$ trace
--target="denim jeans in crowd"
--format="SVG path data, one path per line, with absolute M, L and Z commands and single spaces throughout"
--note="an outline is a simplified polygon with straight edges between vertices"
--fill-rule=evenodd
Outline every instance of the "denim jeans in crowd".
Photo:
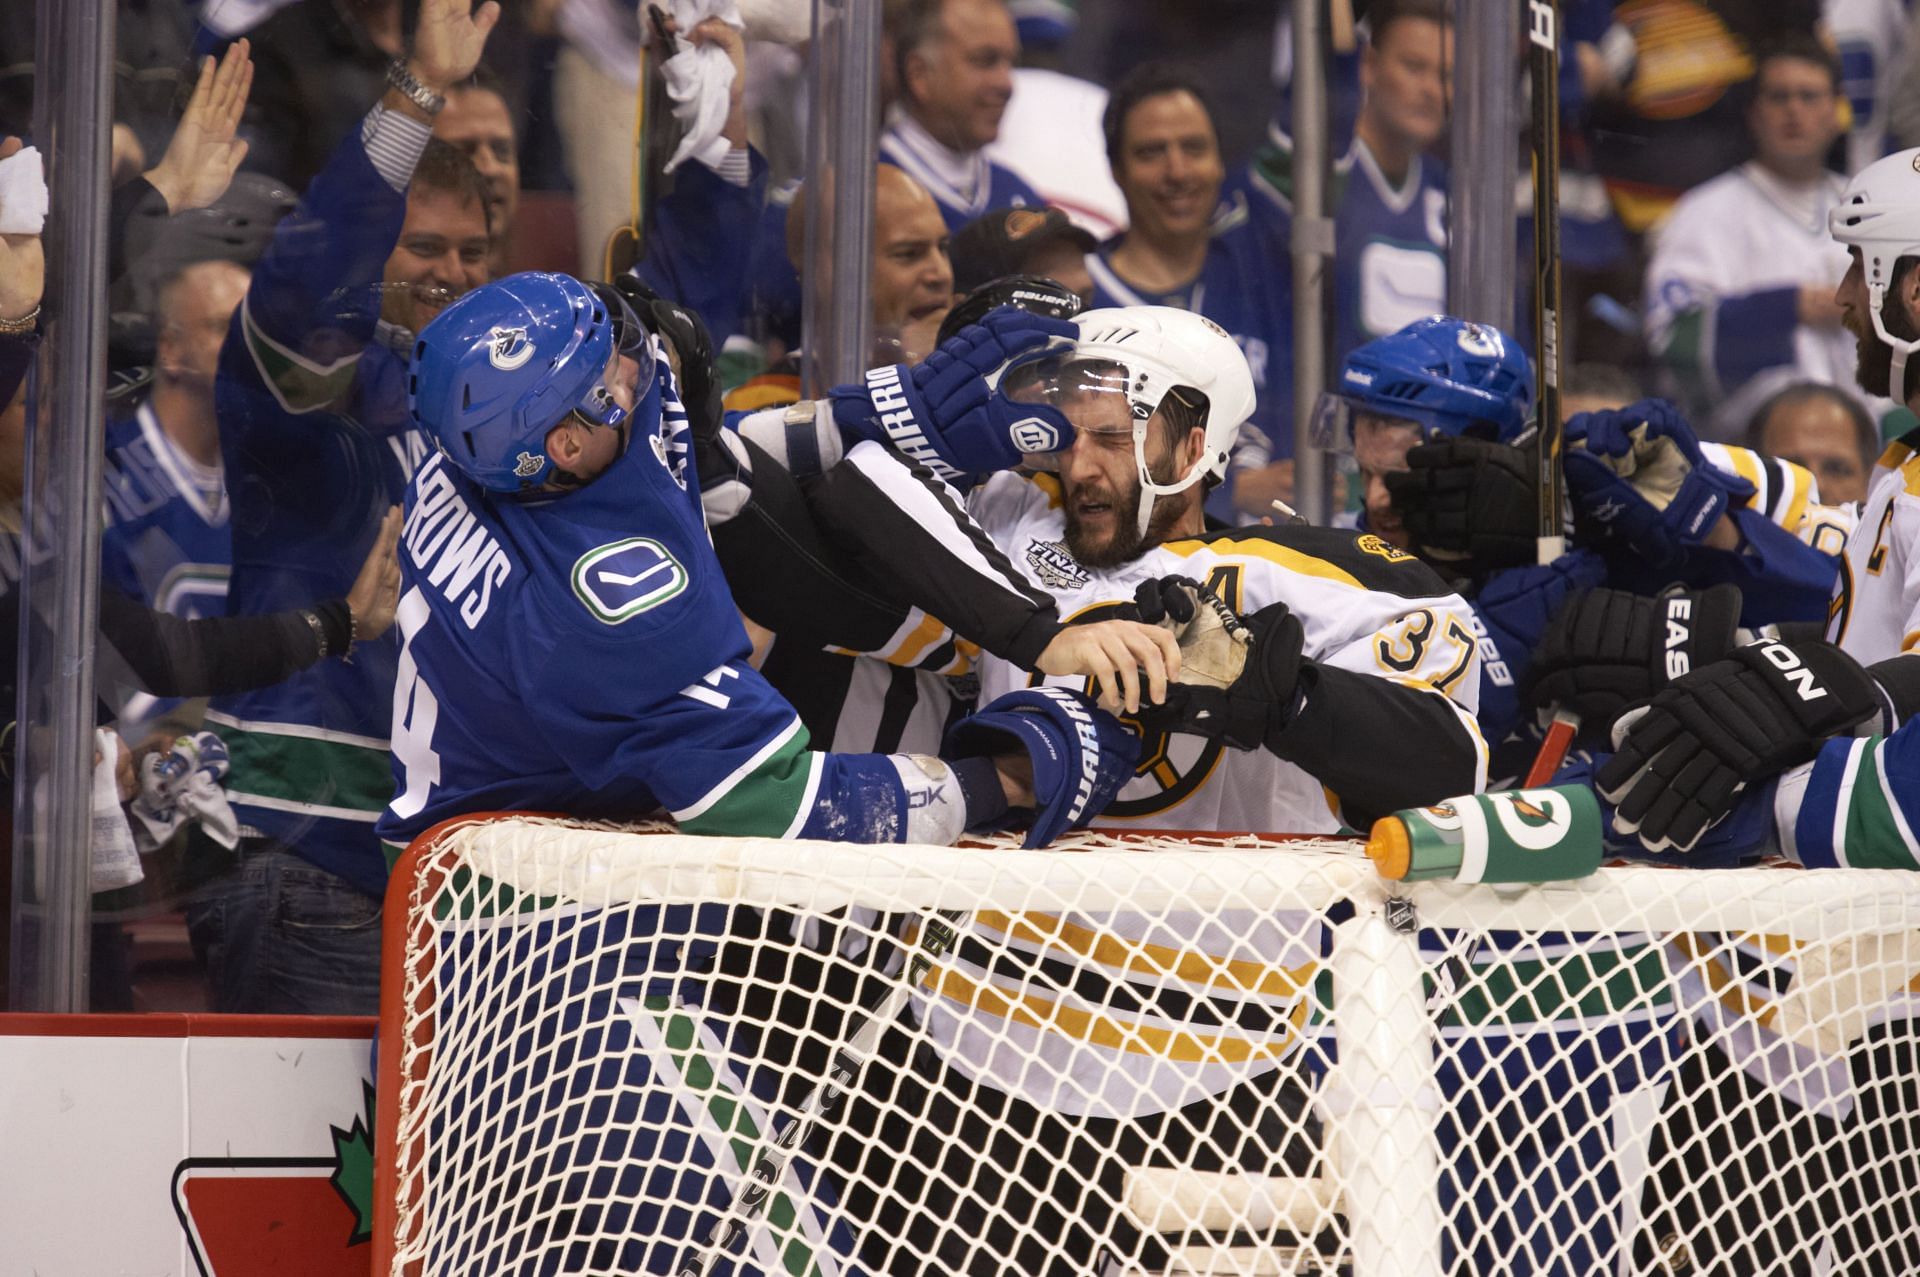
M 187 908 L 187 922 L 194 949 L 207 966 L 214 1011 L 236 1013 L 367 1015 L 377 1014 L 382 903 L 270 840 L 242 840 L 239 860 L 231 871 L 197 888 Z

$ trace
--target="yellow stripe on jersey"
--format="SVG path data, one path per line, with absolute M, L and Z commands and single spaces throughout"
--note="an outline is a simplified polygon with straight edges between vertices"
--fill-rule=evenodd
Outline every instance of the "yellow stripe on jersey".
M 1058 1033 L 1098 1047 L 1182 1063 L 1238 1063 L 1259 1059 L 1281 1059 L 1294 1047 L 1309 1008 L 1304 998 L 1288 1017 L 1289 1031 L 1277 1041 L 1259 1041 L 1239 1036 L 1173 1030 L 1080 1009 L 1025 993 L 1011 992 L 972 979 L 952 968 L 941 968 L 932 982 L 932 991 L 960 1005 L 1036 1031 Z
M 1920 646 L 1920 630 L 1914 630 L 1905 635 L 1902 641 L 1900 651 L 1904 653 L 1914 651 L 1916 646 Z
M 1877 461 L 1877 466 L 1890 470 L 1901 469 L 1905 461 L 1914 455 L 1914 449 L 1899 439 L 1889 443 Z
M 1778 1012 L 1778 1008 L 1760 997 L 1730 968 L 1726 960 L 1717 956 L 1707 948 L 1701 937 L 1690 933 L 1677 933 L 1670 939 L 1696 966 L 1717 1001 L 1741 1019 L 1750 1022 L 1763 1029 L 1770 1027 Z
M 1047 497 L 1049 508 L 1058 508 L 1063 505 L 1064 498 L 1061 482 L 1056 475 L 1048 473 L 1034 473 L 1028 477 L 1030 482 Z
M 1792 533 L 1798 534 L 1810 501 L 1814 482 L 1813 474 L 1803 467 L 1791 462 L 1782 461 L 1781 464 L 1787 472 L 1792 483 L 1792 489 L 1784 518 L 1780 520 L 1780 526 Z
M 1755 490 L 1754 500 L 1761 512 L 1771 516 L 1769 497 L 1765 473 L 1756 455 L 1745 448 L 1728 446 L 1724 450 L 1728 462 L 1736 476 L 1751 483 Z
M 1262 962 L 1228 958 L 1122 938 L 1116 934 L 1073 924 L 1056 915 L 1041 913 L 1011 914 L 987 911 L 975 914 L 974 923 L 1012 939 L 1037 946 L 1061 948 L 1090 959 L 1112 970 L 1158 977 L 1170 975 L 1194 985 L 1233 989 L 1239 992 L 1279 998 L 1293 998 L 1309 986 L 1318 964 L 1310 963 L 1291 969 Z
M 889 663 L 910 666 L 922 656 L 946 631 L 944 624 L 934 616 L 927 615 L 907 636 L 887 659 Z
M 1298 574 L 1330 581 L 1364 591 L 1366 587 L 1356 578 L 1337 565 L 1293 548 L 1258 538 L 1250 538 L 1224 543 L 1220 540 L 1189 540 L 1161 543 L 1160 549 L 1186 559 L 1207 550 L 1219 555 L 1239 555 L 1265 559 Z

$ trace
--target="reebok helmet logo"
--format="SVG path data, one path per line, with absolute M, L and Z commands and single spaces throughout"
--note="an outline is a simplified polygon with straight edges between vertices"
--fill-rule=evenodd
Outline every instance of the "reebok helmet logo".
M 504 371 L 513 371 L 524 365 L 532 358 L 534 347 L 528 336 L 527 329 L 521 326 L 510 327 L 496 326 L 491 331 L 488 338 L 488 350 L 489 362 L 494 368 Z
M 1486 358 L 1499 358 L 1504 352 L 1504 345 L 1498 331 L 1481 325 L 1468 323 L 1461 328 L 1456 339 L 1460 348 L 1470 354 Z
M 1036 415 L 1016 422 L 1009 428 L 1012 441 L 1017 449 L 1024 454 L 1043 454 L 1061 450 L 1062 442 L 1058 428 Z

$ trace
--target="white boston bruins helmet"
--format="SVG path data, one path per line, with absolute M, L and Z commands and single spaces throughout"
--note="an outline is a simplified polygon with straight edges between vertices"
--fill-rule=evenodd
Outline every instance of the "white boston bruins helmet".
M 1218 324 L 1190 311 L 1161 306 L 1091 309 L 1072 318 L 1080 336 L 1070 349 L 1055 348 L 1030 361 L 1017 361 L 1003 373 L 999 387 L 1014 402 L 1044 403 L 1061 410 L 1080 431 L 1131 430 L 1142 495 L 1138 527 L 1146 531 L 1155 497 L 1181 492 L 1204 479 L 1222 480 L 1240 427 L 1254 412 L 1256 397 L 1251 369 L 1237 344 Z M 1204 407 L 1205 441 L 1201 455 L 1187 472 L 1162 485 L 1153 479 L 1146 458 L 1147 422 L 1170 397 L 1189 407 Z
M 1859 250 L 1874 331 L 1894 351 L 1888 395 L 1897 402 L 1904 402 L 1905 369 L 1909 358 L 1920 343 L 1894 337 L 1886 329 L 1882 312 L 1898 260 L 1906 256 L 1920 256 L 1920 149 L 1909 149 L 1885 157 L 1863 168 L 1849 183 L 1839 203 L 1829 211 L 1829 229 L 1836 241 Z

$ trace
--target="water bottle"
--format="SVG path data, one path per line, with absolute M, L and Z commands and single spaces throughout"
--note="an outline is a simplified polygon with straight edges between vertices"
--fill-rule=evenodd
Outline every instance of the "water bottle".
M 1591 790 L 1581 784 L 1464 796 L 1429 807 L 1401 811 L 1375 822 L 1365 850 L 1385 878 L 1409 881 L 1441 879 L 1463 882 L 1522 883 L 1554 881 L 1584 877 L 1599 868 L 1604 855 L 1599 805 Z

